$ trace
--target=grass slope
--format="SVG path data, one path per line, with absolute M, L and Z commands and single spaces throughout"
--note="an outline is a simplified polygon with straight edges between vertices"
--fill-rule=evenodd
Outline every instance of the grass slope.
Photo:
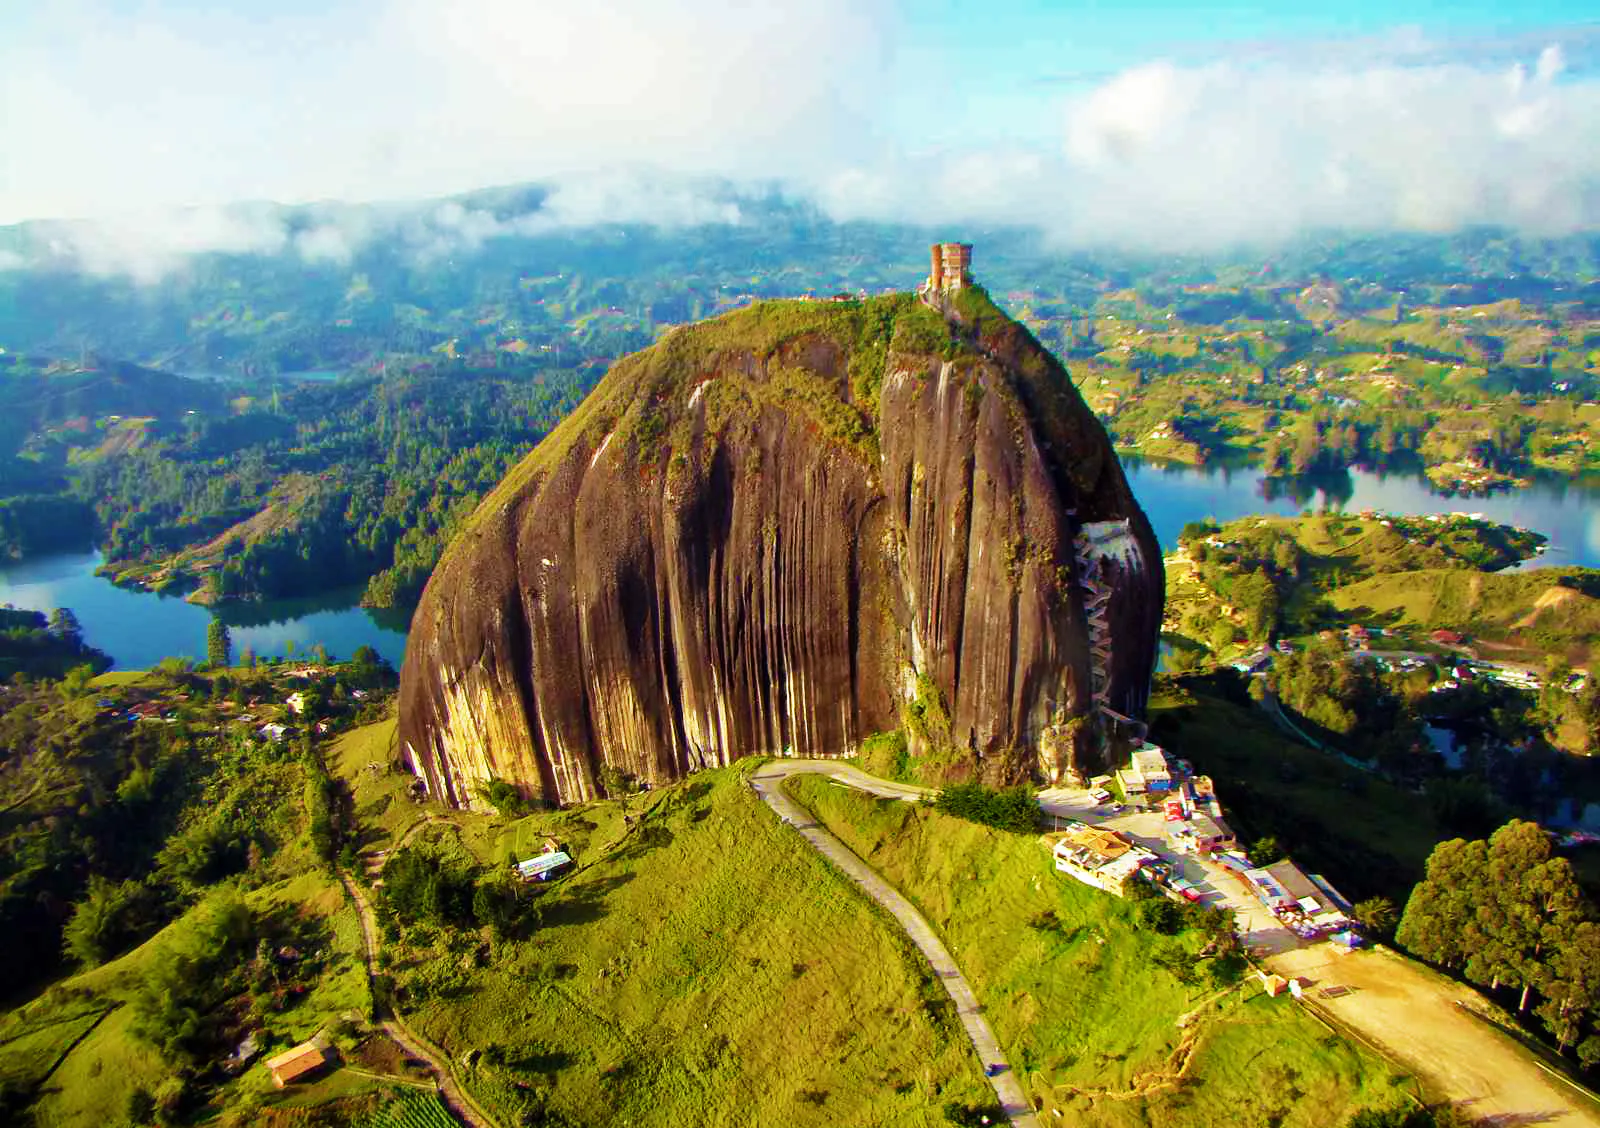
M 1586 664 L 1600 632 L 1600 571 L 1575 568 L 1550 568 L 1528 572 L 1485 574 L 1448 570 L 1423 570 L 1376 576 L 1334 591 L 1331 597 L 1335 607 L 1371 621 L 1430 630 L 1446 628 L 1495 642 L 1538 658 L 1560 651 L 1573 663 Z
M 478 948 L 479 935 L 406 927 L 389 949 L 410 1024 L 456 1060 L 479 1050 L 462 1077 L 478 1099 L 511 1122 L 537 1093 L 538 1114 L 576 1124 L 687 1125 L 939 1125 L 945 1103 L 981 1104 L 989 1092 L 943 990 L 894 924 L 763 807 L 743 781 L 744 766 L 711 773 L 629 800 L 630 826 L 620 800 L 534 816 L 493 835 L 432 825 L 423 834 L 488 862 L 537 851 L 540 834 L 554 834 L 575 852 L 580 869 L 551 888 L 535 890 L 537 923 L 529 937 Z
M 1283 1000 L 1269 1000 L 1252 984 L 1208 1007 L 1209 987 L 1186 988 L 1149 959 L 1157 944 L 1198 945 L 1194 933 L 1172 941 L 1138 929 L 1132 904 L 1057 875 L 1039 838 L 999 832 L 916 806 L 876 799 L 814 776 L 799 776 L 786 784 L 829 828 L 916 903 L 945 940 L 979 995 L 994 1029 L 1031 1092 L 1066 1119 L 1045 1121 L 1083 1125 L 1277 1125 L 1286 1128 L 1342 1125 L 1356 1107 L 1386 1103 L 1395 1078 L 1383 1063 L 1338 1038 Z M 1193 1011 L 1201 1016 L 1186 1031 L 1178 1026 L 1179 1017 Z
M 0 1018 L 0 1079 L 16 1082 L 48 1078 L 30 1112 L 38 1128 L 101 1128 L 122 1123 L 129 1096 L 135 1088 L 157 1093 L 172 1075 L 172 1067 L 133 1030 L 134 1014 L 130 1002 L 149 970 L 169 952 L 185 950 L 209 900 L 203 901 L 126 955 L 58 983 L 38 998 Z M 323 918 L 328 922 L 331 948 L 328 969 L 309 990 L 285 1009 L 266 1016 L 260 1038 L 265 1047 L 297 1044 L 346 1012 L 366 1013 L 372 1006 L 363 962 L 359 921 L 332 878 L 313 872 L 249 893 L 249 907 L 260 914 L 291 913 Z M 271 1094 L 270 1081 L 258 1064 L 221 1088 L 216 1105 L 258 1107 Z M 337 1077 L 320 1081 L 318 1095 L 325 1100 L 341 1087 Z M 307 1100 L 306 1089 L 287 1096 Z

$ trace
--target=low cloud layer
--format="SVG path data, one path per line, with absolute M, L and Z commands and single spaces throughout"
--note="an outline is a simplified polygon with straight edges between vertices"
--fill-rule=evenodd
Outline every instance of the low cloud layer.
M 895 53 L 913 10 L 835 0 L 733 7 L 704 0 L 624 0 L 604 5 L 539 4 L 523 0 L 402 0 L 288 9 L 253 19 L 145 4 L 132 16 L 86 0 L 20 17 L 0 45 L 0 104 L 28 109 L 0 119 L 0 219 L 91 217 L 49 225 L 32 251 L 0 250 L 0 270 L 43 256 L 98 272 L 158 278 L 198 250 L 297 255 L 309 263 L 345 262 L 372 238 L 397 239 L 421 258 L 453 254 L 501 237 L 607 221 L 674 225 L 740 222 L 740 191 L 762 194 L 772 182 L 816 199 L 833 215 L 932 223 L 1035 224 L 1059 242 L 1189 248 L 1278 240 L 1315 227 L 1436 231 L 1487 222 L 1545 234 L 1600 227 L 1600 82 L 1563 53 L 1595 46 L 1587 30 L 1553 31 L 1519 63 L 1482 47 L 1459 51 L 1409 32 L 1381 51 L 1299 44 L 1293 52 L 1238 52 L 1232 61 L 1148 62 L 1084 85 L 1016 82 L 948 65 L 936 72 L 977 97 L 1006 82 L 1012 119 L 954 145 L 930 146 L 915 131 L 918 85 L 929 72 L 925 45 L 911 70 Z M 411 200 L 536 179 L 551 189 L 542 206 L 514 212 L 456 203 L 363 210 L 325 204 L 290 220 L 280 209 L 233 201 Z
M 1565 76 L 1561 48 L 1551 44 L 1526 64 L 1487 69 L 1447 63 L 1325 66 L 1155 63 L 1124 71 L 1063 102 L 1059 149 L 1002 149 L 924 154 L 888 166 L 851 168 L 824 182 L 824 199 L 836 213 L 883 217 L 919 207 L 941 219 L 1035 223 L 1064 243 L 1191 249 L 1278 241 L 1310 229 L 1446 231 L 1470 224 L 1500 224 L 1538 235 L 1600 227 L 1600 81 Z
M 1562 52 L 1552 45 L 1531 65 L 1487 72 L 1456 65 L 1317 70 L 1215 66 L 1181 69 L 1158 64 L 1123 73 L 1073 105 L 1067 114 L 1065 153 L 1069 210 L 1061 222 L 1070 234 L 1104 233 L 1166 243 L 1281 237 L 1310 226 L 1446 230 L 1470 223 L 1493 223 L 1553 234 L 1595 225 L 1600 216 L 1600 87 L 1592 81 L 1561 82 Z

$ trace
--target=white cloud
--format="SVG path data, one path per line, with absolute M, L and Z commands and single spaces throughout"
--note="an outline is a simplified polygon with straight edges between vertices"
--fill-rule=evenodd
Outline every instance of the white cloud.
M 274 254 L 284 249 L 289 239 L 283 225 L 271 207 L 252 207 L 157 210 L 111 217 L 102 221 L 53 221 L 41 225 L 42 248 L 52 260 L 67 260 L 93 274 L 126 274 L 141 282 L 154 281 L 181 265 L 187 256 L 201 252 L 251 253 Z
M 0 222 L 31 216 L 96 216 L 103 222 L 54 226 L 55 252 L 95 271 L 158 277 L 198 249 L 295 253 L 308 263 L 344 263 L 372 238 L 393 238 L 420 256 L 446 255 L 500 237 L 601 221 L 676 224 L 740 222 L 740 193 L 765 194 L 773 184 L 816 196 L 833 215 L 947 224 L 1035 223 L 1061 241 L 1189 247 L 1282 237 L 1315 226 L 1438 230 L 1481 221 L 1552 232 L 1600 224 L 1600 81 L 1569 69 L 1561 38 L 1520 44 L 1521 64 L 1479 43 L 1456 53 L 1413 30 L 1383 40 L 1250 53 L 1243 62 L 1138 65 L 1076 96 L 959 66 L 921 43 L 905 70 L 894 69 L 895 47 L 916 11 L 885 0 L 728 4 L 715 0 L 381 0 L 267 7 L 253 18 L 190 5 L 79 0 L 13 18 L 0 40 L 0 105 L 28 110 L 0 116 Z M 519 215 L 468 203 L 366 211 L 323 204 L 290 225 L 281 212 L 231 201 L 412 200 L 533 179 L 552 186 L 542 207 Z M 1011 116 L 937 151 L 911 132 L 928 105 L 1007 105 Z M 1590 43 L 1575 32 L 1570 43 L 1580 66 Z
M 1066 119 L 1063 209 L 1056 226 L 1072 236 L 1206 245 L 1220 240 L 1271 239 L 1313 226 L 1445 230 L 1469 223 L 1500 223 L 1540 233 L 1596 225 L 1600 163 L 1600 86 L 1591 80 L 1560 82 L 1561 51 L 1552 47 L 1540 55 L 1531 78 L 1520 67 L 1508 73 L 1445 65 L 1326 69 L 1146 66 L 1121 74 L 1070 106 Z
M 415 198 L 616 166 L 761 177 L 794 176 L 808 169 L 819 153 L 850 152 L 878 93 L 886 0 L 805 0 L 744 5 L 708 0 L 615 0 L 602 4 L 549 0 L 342 0 L 315 14 L 240 16 L 162 7 L 159 0 L 123 15 L 106 0 L 51 6 L 0 35 L 0 106 L 28 108 L 0 123 L 0 221 L 236 201 Z
M 1534 66 L 1481 68 L 1449 63 L 1356 65 L 1341 52 L 1340 64 L 1147 64 L 1115 75 L 1063 105 L 1059 150 L 979 149 L 919 154 L 887 165 L 851 167 L 825 179 L 821 194 L 831 209 L 851 215 L 1037 224 L 1062 241 L 1197 249 L 1235 242 L 1271 242 L 1314 227 L 1436 231 L 1477 223 L 1503 224 L 1537 234 L 1600 227 L 1600 81 L 1563 75 L 1563 52 L 1554 44 L 1539 54 Z

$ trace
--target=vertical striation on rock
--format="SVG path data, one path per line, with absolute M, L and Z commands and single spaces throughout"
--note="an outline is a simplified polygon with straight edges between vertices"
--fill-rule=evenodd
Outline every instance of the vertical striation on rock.
M 1105 435 L 1057 361 L 973 286 L 955 294 L 901 295 L 850 303 L 766 302 L 670 333 L 653 347 L 617 363 L 593 394 L 486 499 L 437 567 L 414 618 L 402 679 L 401 752 L 435 797 L 457 806 L 482 805 L 481 788 L 493 778 L 553 804 L 595 798 L 616 775 L 657 782 L 749 755 L 849 756 L 873 733 L 906 726 L 924 775 L 992 779 L 1080 776 L 1099 766 L 1103 737 L 1142 713 L 1154 664 L 1163 590 L 1160 554 Z

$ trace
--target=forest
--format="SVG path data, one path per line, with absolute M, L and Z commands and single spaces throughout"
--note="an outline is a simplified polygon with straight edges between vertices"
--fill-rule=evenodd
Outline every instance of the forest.
M 76 433 L 59 429 L 31 445 L 35 465 L 56 467 L 63 485 L 58 495 L 23 495 L 0 501 L 0 555 L 22 556 L 61 544 L 69 529 L 81 545 L 94 534 L 116 577 L 165 591 L 200 587 L 208 600 L 273 598 L 357 586 L 370 606 L 407 608 L 415 601 L 450 533 L 489 488 L 582 398 L 598 374 L 595 369 L 556 369 L 527 363 L 480 371 L 449 360 L 410 371 L 324 382 L 245 386 L 232 414 L 190 415 L 178 426 L 151 427 L 141 441 L 112 452 L 74 442 Z

